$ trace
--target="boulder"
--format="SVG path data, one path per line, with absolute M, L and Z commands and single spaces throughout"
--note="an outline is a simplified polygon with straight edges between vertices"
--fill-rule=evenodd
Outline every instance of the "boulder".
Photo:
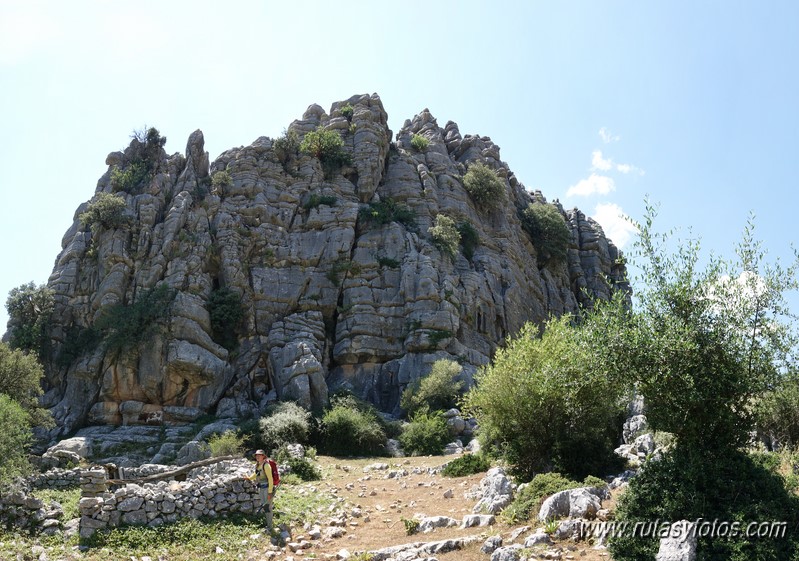
M 511 503 L 514 492 L 514 487 L 511 481 L 506 474 L 503 468 L 499 467 L 495 467 L 490 469 L 480 483 L 479 493 L 480 499 L 473 509 L 473 512 L 478 513 L 485 512 L 491 514 L 495 514 L 499 512 Z
M 540 521 L 554 520 L 568 517 L 593 519 L 601 506 L 601 501 L 596 488 L 587 487 L 566 490 L 553 494 L 544 501 L 539 511 L 538 517 Z
M 673 523 L 670 528 L 669 536 L 660 540 L 659 549 L 656 557 L 656 561 L 695 561 L 697 554 L 697 539 L 694 531 L 695 523 L 683 520 Z

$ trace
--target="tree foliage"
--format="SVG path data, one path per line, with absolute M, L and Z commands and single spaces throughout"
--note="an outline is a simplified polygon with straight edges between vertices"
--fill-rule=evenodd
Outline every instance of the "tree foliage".
M 411 455 L 440 455 L 450 440 L 449 430 L 446 420 L 440 412 L 430 413 L 423 411 L 414 415 L 410 423 L 405 426 L 399 438 L 400 443 L 405 453 Z
M 90 202 L 86 211 L 79 215 L 79 219 L 83 226 L 91 228 L 93 233 L 97 233 L 100 227 L 108 229 L 120 227 L 128 222 L 128 218 L 125 213 L 126 209 L 126 204 L 124 196 L 101 192 L 95 195 Z
M 40 360 L 44 360 L 48 347 L 47 331 L 54 307 L 54 291 L 45 285 L 36 286 L 33 282 L 29 282 L 13 289 L 9 293 L 6 303 L 6 308 L 9 315 L 9 344 L 13 348 L 36 353 Z
M 44 374 L 41 366 L 32 354 L 27 354 L 18 349 L 11 349 L 5 343 L 0 343 L 0 394 L 4 394 L 22 407 L 27 414 L 29 423 L 35 426 L 50 427 L 53 423 L 49 413 L 39 406 L 38 398 L 42 394 L 41 381 Z
M 407 412 L 410 417 L 421 411 L 440 411 L 447 410 L 456 406 L 463 387 L 463 382 L 455 379 L 462 371 L 461 365 L 454 361 L 441 358 L 433 363 L 430 373 L 425 376 L 410 383 L 403 392 L 401 396 L 400 405 Z
M 528 323 L 516 337 L 508 340 L 506 347 L 498 350 L 491 365 L 482 369 L 476 376 L 476 386 L 466 396 L 467 409 L 479 419 L 481 444 L 512 464 L 514 473 L 528 481 L 537 473 L 554 469 L 579 478 L 591 473 L 601 474 L 615 464 L 613 452 L 619 435 L 621 399 L 625 392 L 625 386 L 609 376 L 607 371 L 594 367 L 599 364 L 593 348 L 593 322 L 588 320 L 578 327 L 572 324 L 572 318 L 565 316 L 548 321 L 541 336 L 537 327 Z
M 15 401 L 3 393 L 0 393 L 0 432 L 2 436 L 0 440 L 0 483 L 6 483 L 14 477 L 27 474 L 31 468 L 27 456 L 27 449 L 32 440 L 32 435 L 29 422 L 29 417 L 25 410 Z
M 709 441 L 718 447 L 736 447 L 747 443 L 755 420 L 754 401 L 795 368 L 791 359 L 796 340 L 790 324 L 785 321 L 787 310 L 783 293 L 799 286 L 796 275 L 798 262 L 785 269 L 778 264 L 766 264 L 760 245 L 753 239 L 753 223 L 748 224 L 737 250 L 738 261 L 732 262 L 710 255 L 705 266 L 701 265 L 700 244 L 695 240 L 682 240 L 676 253 L 667 252 L 668 235 L 653 232 L 654 209 L 650 206 L 645 222 L 639 229 L 637 266 L 641 268 L 645 282 L 637 293 L 638 309 L 619 323 L 617 331 L 607 337 L 607 361 L 632 377 L 645 401 L 648 421 L 653 430 L 672 433 L 686 445 L 706 448 Z
M 102 341 L 105 345 L 108 352 L 116 353 L 127 351 L 145 342 L 153 336 L 158 329 L 176 295 L 176 291 L 165 284 L 161 284 L 154 288 L 140 291 L 137 298 L 131 303 L 127 304 L 118 303 L 101 308 L 101 312 L 94 325 L 93 329 L 102 334 Z
M 668 251 L 670 235 L 655 232 L 653 224 L 656 213 L 650 204 L 643 224 L 638 225 L 640 234 L 634 262 L 642 271 L 643 282 L 637 293 L 638 306 L 630 313 L 615 313 L 610 327 L 600 334 L 605 366 L 627 374 L 643 396 L 650 428 L 674 434 L 675 445 L 656 462 L 649 462 L 631 482 L 618 511 L 619 521 L 717 519 L 732 521 L 788 520 L 791 527 L 796 525 L 796 501 L 789 496 L 780 478 L 756 465 L 740 448 L 748 443 L 754 426 L 757 399 L 791 372 L 796 339 L 787 318 L 784 292 L 797 289 L 797 260 L 785 270 L 779 263 L 767 263 L 759 243 L 754 240 L 752 221 L 748 222 L 734 262 L 714 256 L 702 259 L 698 240 L 679 240 L 677 251 Z M 796 536 L 784 540 L 700 539 L 699 559 L 790 559 L 795 552 Z M 656 541 L 628 536 L 610 541 L 613 557 L 622 561 L 651 557 L 656 549 Z
M 572 239 L 571 234 L 560 211 L 554 205 L 538 203 L 532 203 L 520 212 L 520 218 L 523 229 L 529 234 L 538 254 L 539 262 L 542 266 L 551 259 L 561 261 L 566 258 L 568 249 Z
M 322 164 L 326 177 L 330 176 L 341 167 L 351 163 L 351 157 L 344 149 L 344 143 L 340 135 L 334 130 L 327 130 L 321 126 L 314 131 L 308 132 L 303 138 L 299 147 L 300 151 L 318 158 Z
M 209 298 L 208 307 L 210 317 L 213 339 L 228 350 L 234 350 L 238 345 L 238 336 L 241 323 L 245 313 L 242 304 L 240 295 L 226 287 L 213 290 Z
M 476 162 L 469 166 L 469 168 L 463 179 L 464 186 L 468 193 L 479 209 L 495 209 L 502 205 L 506 199 L 506 195 L 504 182 L 493 169 L 480 162 Z
M 428 232 L 431 236 L 433 244 L 443 253 L 453 258 L 457 253 L 461 238 L 460 232 L 458 230 L 455 221 L 448 216 L 441 214 L 436 215 L 435 224 L 428 229 Z
M 136 130 L 131 134 L 132 140 L 130 147 L 126 152 L 126 163 L 121 167 L 115 167 L 111 174 L 111 186 L 114 191 L 123 191 L 135 193 L 157 173 L 166 140 L 155 127 L 145 127 L 140 130 Z
M 332 455 L 354 456 L 363 455 L 379 455 L 385 453 L 386 435 L 384 425 L 374 407 L 351 396 L 342 396 L 331 399 L 331 408 L 324 413 L 322 420 L 322 437 L 320 444 L 325 452 Z

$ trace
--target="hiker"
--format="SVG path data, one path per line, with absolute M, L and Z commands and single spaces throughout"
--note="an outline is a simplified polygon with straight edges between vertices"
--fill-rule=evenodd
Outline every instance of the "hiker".
M 272 468 L 271 464 L 263 450 L 259 449 L 255 453 L 256 464 L 254 473 L 248 479 L 255 482 L 258 486 L 261 503 L 260 509 L 265 510 L 267 527 L 271 532 L 272 526 L 273 508 L 272 504 L 274 496 L 275 485 Z

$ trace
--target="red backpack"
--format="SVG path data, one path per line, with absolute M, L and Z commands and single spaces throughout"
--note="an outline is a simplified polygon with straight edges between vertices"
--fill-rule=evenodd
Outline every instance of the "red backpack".
M 276 462 L 269 457 L 267 460 L 271 469 L 273 486 L 279 485 L 280 481 L 280 474 L 279 476 L 278 466 Z

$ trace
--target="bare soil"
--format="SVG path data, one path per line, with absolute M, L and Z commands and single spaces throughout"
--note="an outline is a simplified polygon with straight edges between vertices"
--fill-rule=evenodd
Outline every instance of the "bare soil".
M 509 545 L 510 534 L 518 528 L 528 524 L 533 532 L 539 525 L 535 519 L 524 524 L 509 525 L 500 516 L 496 516 L 496 523 L 490 527 L 462 529 L 458 527 L 440 528 L 427 533 L 407 534 L 403 519 L 411 519 L 420 514 L 427 516 L 448 516 L 459 521 L 466 515 L 474 514 L 472 510 L 477 501 L 465 496 L 472 488 L 479 485 L 484 473 L 464 477 L 452 478 L 427 473 L 427 469 L 440 466 L 451 458 L 441 457 L 345 459 L 320 456 L 319 461 L 324 473 L 324 479 L 318 485 L 319 490 L 327 490 L 342 498 L 352 507 L 362 509 L 362 517 L 349 517 L 345 536 L 314 543 L 312 550 L 316 558 L 333 558 L 343 548 L 352 554 L 415 542 L 425 542 L 479 535 L 480 540 L 463 549 L 435 556 L 442 561 L 487 561 L 491 556 L 480 551 L 483 541 L 488 537 L 501 534 L 505 545 Z M 564 541 L 555 544 L 555 548 L 561 551 L 562 559 L 579 559 L 587 561 L 609 560 L 610 556 L 605 549 L 595 549 L 590 544 Z M 389 470 L 364 472 L 364 468 L 375 463 L 389 463 Z M 393 470 L 406 470 L 408 475 L 387 479 L 387 474 Z M 292 539 L 296 542 L 309 537 L 295 531 Z M 606 501 L 602 506 L 610 509 L 615 501 Z M 516 540 L 522 544 L 527 533 Z M 417 467 L 424 473 L 413 473 Z

